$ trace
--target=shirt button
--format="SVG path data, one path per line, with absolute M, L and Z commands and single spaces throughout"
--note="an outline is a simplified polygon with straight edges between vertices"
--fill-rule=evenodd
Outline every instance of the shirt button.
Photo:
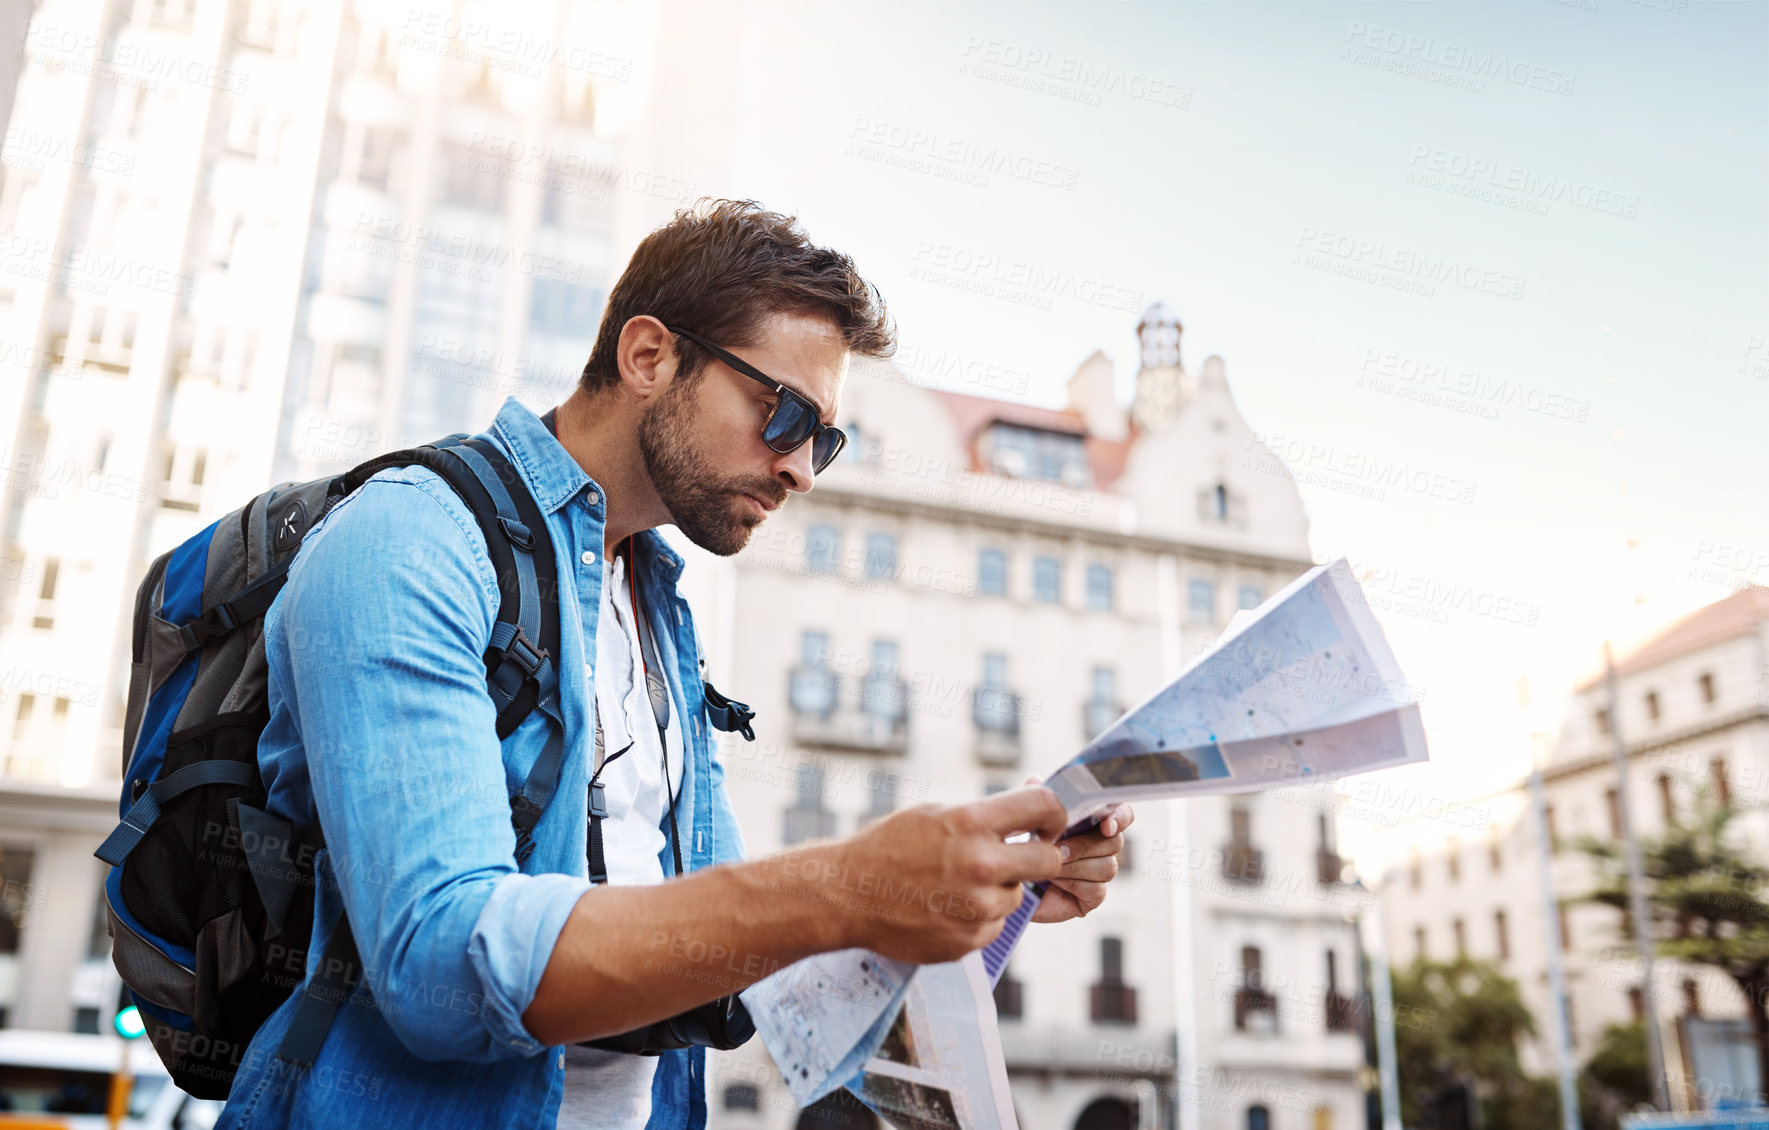
M 581 555 L 580 560 L 585 565 L 594 565 L 596 557 L 593 551 L 585 550 Z
M 586 492 L 586 501 L 591 506 L 598 505 L 600 500 L 599 495 L 596 491 L 592 490 Z

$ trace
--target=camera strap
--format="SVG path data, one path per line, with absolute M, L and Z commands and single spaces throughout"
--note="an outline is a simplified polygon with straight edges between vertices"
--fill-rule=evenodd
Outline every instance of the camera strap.
M 633 539 L 630 535 L 624 544 L 629 603 L 640 643 L 639 664 L 657 727 L 670 823 L 670 841 L 676 876 L 684 873 L 679 843 L 679 827 L 675 811 L 675 788 L 669 771 L 667 730 L 671 717 L 669 690 L 659 658 L 650 624 L 642 614 L 637 596 L 636 561 Z M 595 762 L 589 788 L 586 844 L 588 877 L 594 886 L 608 882 L 602 823 L 608 816 L 601 773 L 606 766 L 632 749 L 634 742 L 604 757 L 605 740 L 600 718 L 597 712 L 594 739 Z M 541 419 L 550 432 L 557 439 L 556 408 L 548 411 Z M 686 736 L 684 731 L 683 753 L 687 755 Z

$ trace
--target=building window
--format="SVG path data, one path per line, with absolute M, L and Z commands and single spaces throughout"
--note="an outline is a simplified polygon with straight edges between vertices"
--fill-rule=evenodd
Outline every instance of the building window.
M 825 524 L 817 524 L 810 527 L 806 542 L 806 568 L 808 572 L 826 574 L 835 572 L 837 565 L 839 535 L 835 527 Z
M 1024 984 L 1014 976 L 1011 965 L 1004 970 L 993 991 L 994 998 L 999 1018 L 1017 1020 L 1022 1018 L 1024 1014 L 1023 1010 Z
M 1093 666 L 1090 675 L 1090 697 L 1084 705 L 1084 729 L 1089 740 L 1097 736 L 1112 724 L 1122 712 L 1116 696 L 1115 668 L 1107 666 Z
M 1215 623 L 1215 587 L 1213 582 L 1205 579 L 1192 579 L 1188 585 L 1188 613 L 1191 621 L 1205 623 Z
M 1685 978 L 1681 983 L 1684 1013 L 1692 1017 L 1699 1017 L 1701 1013 L 1700 1005 L 1699 984 L 1694 978 Z
M 1631 1019 L 1633 1023 L 1638 1024 L 1644 1019 L 1645 1007 L 1644 992 L 1642 986 L 1636 985 L 1629 987 L 1628 991 Z
M 1032 478 L 1061 483 L 1074 488 L 1091 486 L 1092 476 L 1086 455 L 1083 436 L 998 423 L 989 428 L 989 465 L 995 473 L 1018 478 Z
M 890 771 L 876 770 L 868 775 L 867 783 L 869 800 L 867 809 L 863 820 L 868 821 L 890 814 L 895 808 L 900 785 L 900 778 L 898 774 Z
M 1572 938 L 1570 928 L 1570 918 L 1567 904 L 1563 902 L 1557 904 L 1557 920 L 1560 934 L 1561 946 L 1563 951 L 1572 949 Z
M 37 629 L 51 629 L 54 623 L 54 601 L 59 575 L 59 558 L 45 558 L 39 592 L 39 597 L 33 617 L 32 626 Z
M 1344 862 L 1337 852 L 1332 818 L 1327 813 L 1318 813 L 1317 818 L 1317 882 L 1327 887 L 1341 882 Z
M 25 739 L 29 732 L 34 711 L 35 695 L 28 693 L 21 693 L 18 698 L 12 734 L 12 742 L 18 743 Z
M 1462 918 L 1458 917 L 1452 920 L 1452 932 L 1455 951 L 1458 957 L 1465 955 L 1466 951 L 1466 937 L 1465 924 Z
M 789 703 L 796 714 L 827 718 L 833 711 L 836 703 L 839 676 L 829 668 L 830 650 L 828 635 L 824 631 L 808 630 L 802 632 L 800 664 L 790 672 Z
M 973 720 L 980 730 L 1017 739 L 1019 731 L 1019 698 L 1008 688 L 1007 669 L 1007 656 L 1003 653 L 992 652 L 983 654 L 981 681 L 973 696 Z
M 1333 1124 L 1333 1117 L 1331 1109 L 1323 1105 L 1314 1107 L 1311 1113 L 1311 1130 L 1332 1130 Z
M 530 311 L 530 328 L 536 332 L 569 338 L 590 339 L 596 334 L 604 296 L 601 290 L 592 286 L 537 276 L 531 280 Z
M 1416 891 L 1422 887 L 1422 861 L 1418 849 L 1414 848 L 1411 852 L 1409 863 L 1409 886 Z
M 1269 1035 L 1277 1031 L 1277 1017 L 1276 998 L 1263 987 L 1262 951 L 1257 946 L 1244 946 L 1241 950 L 1240 982 L 1236 990 L 1234 1023 L 1236 1031 L 1248 1031 Z
M 1489 838 L 1488 850 L 1490 870 L 1496 873 L 1502 869 L 1503 860 L 1501 844 L 1496 830 Z
M 1240 585 L 1237 591 L 1237 608 L 1242 609 L 1255 609 L 1262 603 L 1263 597 L 1260 589 L 1250 585 Z
M 1698 688 L 1702 704 L 1713 704 L 1716 700 L 1716 692 L 1714 679 L 1712 673 L 1702 673 L 1698 678 Z
M 1622 817 L 1619 793 L 1616 788 L 1612 787 L 1605 790 L 1606 809 L 1608 821 L 1609 834 L 1612 839 L 1619 839 L 1622 835 Z
M 1548 849 L 1551 854 L 1558 853 L 1560 846 L 1560 838 L 1557 832 L 1555 807 L 1551 804 L 1546 804 L 1544 808 L 1544 822 L 1546 826 L 1548 841 Z
M 1645 694 L 1645 707 L 1649 721 L 1657 722 L 1660 718 L 1660 700 L 1655 690 Z
M 1112 569 L 1108 566 L 1096 563 L 1089 566 L 1086 571 L 1086 596 L 1088 608 L 1096 610 L 1111 610 L 1114 605 L 1114 579 Z
M 1415 957 L 1416 961 L 1424 961 L 1427 957 L 1427 950 L 1426 929 L 1423 925 L 1415 926 L 1414 933 Z
M 1005 552 L 995 549 L 984 549 L 979 552 L 977 585 L 979 593 L 985 595 L 1004 596 L 1007 590 L 1007 560 Z
M 1253 844 L 1251 832 L 1251 800 L 1243 795 L 1230 799 L 1230 841 L 1224 851 L 1221 864 L 1223 877 L 1241 883 L 1258 884 L 1263 882 L 1263 851 Z
M 1452 837 L 1446 841 L 1446 858 L 1449 882 L 1459 882 L 1460 876 L 1460 867 L 1459 846 L 1456 840 Z
M 1246 1130 L 1270 1130 L 1270 1117 L 1268 1109 L 1262 1105 L 1253 1105 L 1248 1108 L 1246 1114 Z
M 1666 826 L 1674 825 L 1677 821 L 1672 778 L 1666 773 L 1659 773 L 1656 778 L 1661 804 L 1661 813 L 1663 821 Z
M 724 1088 L 723 1099 L 724 1110 L 759 1112 L 759 1089 L 752 1084 L 729 1084 Z
M 1136 992 L 1124 982 L 1123 967 L 1123 941 L 1115 937 L 1104 937 L 1100 939 L 1101 971 L 1099 981 L 1090 988 L 1090 1015 L 1093 1023 L 1136 1024 Z
M 797 769 L 796 792 L 794 803 L 784 811 L 783 842 L 787 847 L 810 840 L 835 836 L 835 815 L 826 809 L 824 801 L 825 776 L 822 766 L 802 762 Z
M 1710 762 L 1710 772 L 1712 780 L 1712 786 L 1718 803 L 1723 807 L 1730 807 L 1730 794 L 1728 774 L 1724 757 L 1715 757 Z
M 41 894 L 33 890 L 30 884 L 35 854 L 29 850 L 0 848 L 0 956 L 18 953 L 20 933 L 34 904 L 40 902 Z
M 1037 556 L 1033 562 L 1033 596 L 1036 601 L 1046 603 L 1059 603 L 1061 599 L 1061 565 L 1058 559 L 1048 556 Z
M 867 577 L 875 579 L 889 579 L 896 573 L 897 541 L 894 535 L 881 532 L 874 532 L 867 535 L 866 544 L 865 569 Z
M 1507 916 L 1505 910 L 1495 910 L 1494 915 L 1494 924 L 1497 954 L 1501 961 L 1508 960 L 1510 956 Z
M 1594 715 L 1594 720 L 1597 731 L 1600 736 L 1609 736 L 1611 727 L 1608 709 L 1598 709 Z

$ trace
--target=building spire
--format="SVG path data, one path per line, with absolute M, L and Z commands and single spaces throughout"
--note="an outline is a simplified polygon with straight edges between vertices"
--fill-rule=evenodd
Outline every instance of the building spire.
M 1146 309 L 1137 325 L 1141 361 L 1131 413 L 1136 426 L 1143 432 L 1158 430 L 1170 421 L 1183 405 L 1188 383 L 1181 361 L 1180 343 L 1183 328 L 1177 315 L 1164 303 L 1157 301 Z

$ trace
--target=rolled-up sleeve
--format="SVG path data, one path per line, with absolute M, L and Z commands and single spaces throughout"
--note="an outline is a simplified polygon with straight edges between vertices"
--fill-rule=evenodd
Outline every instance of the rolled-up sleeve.
M 374 480 L 327 518 L 303 548 L 267 625 L 273 707 L 281 696 L 298 728 L 327 853 L 380 1012 L 411 1053 L 428 1060 L 489 1060 L 542 1051 L 521 1023 L 568 915 L 589 884 L 569 874 L 523 875 L 516 866 L 508 797 L 510 791 L 482 661 L 497 607 L 496 579 L 471 516 L 438 479 Z

